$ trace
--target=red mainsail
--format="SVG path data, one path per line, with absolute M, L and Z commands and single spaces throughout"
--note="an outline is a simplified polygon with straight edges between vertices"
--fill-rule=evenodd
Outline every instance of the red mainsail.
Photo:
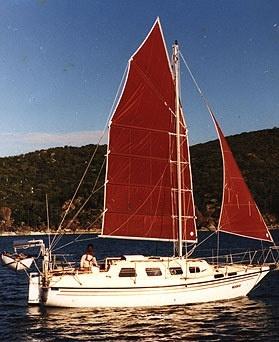
M 211 110 L 210 112 L 216 128 L 221 148 L 223 160 L 223 199 L 218 228 L 219 230 L 224 232 L 246 237 L 273 242 L 273 240 L 260 212 L 245 182 L 229 146 L 215 117 Z
M 177 202 L 176 143 L 175 104 L 175 87 L 168 56 L 159 20 L 156 21 L 152 29 L 140 47 L 129 61 L 129 66 L 125 85 L 121 96 L 110 123 L 107 163 L 107 170 L 105 190 L 105 211 L 103 221 L 102 235 L 115 237 L 172 240 L 176 240 L 178 236 Z M 194 206 L 190 170 L 188 145 L 184 120 L 181 111 L 180 130 L 182 176 L 182 199 L 183 241 L 196 242 L 196 232 Z

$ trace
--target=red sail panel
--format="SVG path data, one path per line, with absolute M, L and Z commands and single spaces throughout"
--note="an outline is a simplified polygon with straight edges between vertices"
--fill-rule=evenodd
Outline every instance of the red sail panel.
M 231 150 L 213 113 L 211 113 L 218 135 L 222 152 L 224 173 L 223 188 L 223 199 L 219 222 L 218 229 L 221 231 L 245 237 L 274 242 L 260 212 L 245 182 L 233 155 Z
M 111 121 L 110 125 L 107 164 L 107 179 L 105 189 L 105 209 L 102 234 L 106 236 L 169 240 L 177 239 L 177 229 L 175 196 L 173 189 L 177 185 L 173 178 L 173 169 L 171 159 L 177 146 L 172 143 L 175 136 L 175 88 L 159 20 L 157 20 L 146 39 L 129 61 L 129 69 L 124 89 Z M 186 195 L 183 195 L 185 207 L 193 217 L 193 204 Z M 192 231 L 184 235 L 185 240 L 196 241 L 196 233 Z M 185 182 L 189 181 L 188 168 L 183 171 Z M 187 151 L 186 141 L 184 137 L 183 148 Z M 185 224 L 189 213 L 184 213 Z M 182 158 L 188 158 L 186 151 Z M 185 126 L 180 129 L 185 132 Z M 191 188 L 190 184 L 186 187 Z

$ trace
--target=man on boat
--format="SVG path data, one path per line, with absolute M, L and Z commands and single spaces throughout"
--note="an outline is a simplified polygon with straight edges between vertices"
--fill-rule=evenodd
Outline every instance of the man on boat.
M 91 271 L 93 266 L 97 266 L 98 268 L 98 264 L 96 259 L 94 256 L 94 252 L 93 245 L 91 244 L 89 244 L 86 249 L 86 251 L 84 255 L 82 257 L 80 263 L 80 268 L 87 271 Z

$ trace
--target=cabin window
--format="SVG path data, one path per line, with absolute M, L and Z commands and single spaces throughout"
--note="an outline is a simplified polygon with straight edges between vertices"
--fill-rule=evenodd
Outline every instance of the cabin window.
M 224 274 L 220 273 L 219 274 L 215 274 L 214 277 L 216 279 L 225 277 L 224 276 Z
M 233 276 L 237 275 L 237 272 L 230 272 L 229 271 L 228 276 Z
M 189 267 L 189 272 L 192 273 L 200 273 L 200 268 L 198 267 Z
M 161 276 L 162 274 L 161 269 L 159 268 L 146 268 L 145 271 L 146 269 L 146 274 L 149 276 Z
M 183 272 L 181 268 L 182 267 L 170 267 L 169 270 L 170 274 L 173 275 L 179 275 L 183 274 Z
M 123 268 L 120 270 L 119 277 L 136 277 L 136 272 L 135 268 Z

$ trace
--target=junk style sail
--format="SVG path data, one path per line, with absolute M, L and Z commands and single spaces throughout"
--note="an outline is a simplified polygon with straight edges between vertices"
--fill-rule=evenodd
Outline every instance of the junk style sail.
M 157 21 L 152 30 L 136 53 L 132 57 L 129 62 L 129 68 L 125 86 L 117 107 L 111 121 L 109 133 L 109 145 L 107 163 L 107 179 L 105 195 L 105 214 L 103 224 L 103 235 L 152 239 L 178 240 L 178 213 L 177 154 L 176 116 L 175 97 L 175 85 L 160 25 Z M 181 167 L 181 197 L 182 240 L 196 242 L 196 231 L 188 146 L 185 124 L 179 107 L 179 124 L 180 138 L 179 143 L 181 151 L 180 159 Z
M 118 257 L 107 257 L 100 266 L 88 264 L 86 268 L 75 267 L 72 263 L 64 265 L 58 263 L 53 251 L 54 242 L 47 248 L 42 248 L 43 261 L 41 270 L 30 274 L 28 303 L 62 307 L 126 307 L 176 305 L 229 299 L 247 295 L 270 271 L 275 265 L 267 262 L 271 249 L 265 255 L 263 250 L 258 258 L 257 251 L 247 260 L 240 258 L 240 254 L 219 256 L 218 260 L 209 258 L 195 258 L 191 256 L 197 241 L 196 222 L 187 129 L 180 100 L 179 77 L 179 51 L 177 41 L 173 46 L 171 64 L 168 55 L 159 19 L 157 19 L 151 30 L 139 48 L 129 60 L 125 84 L 109 125 L 109 139 L 107 157 L 104 208 L 102 228 L 102 237 L 173 241 L 177 252 L 168 257 L 135 255 L 125 255 Z M 234 159 L 231 151 L 213 113 L 209 110 L 215 124 L 221 145 L 224 169 L 223 201 L 217 233 L 224 232 L 266 241 L 274 242 L 248 189 Z M 183 248 L 188 242 L 188 249 Z
M 224 232 L 251 238 L 273 242 L 273 240 L 270 234 L 262 216 L 243 178 L 229 146 L 213 113 L 210 111 L 212 117 L 219 137 L 223 160 L 223 171 L 224 175 L 223 184 L 223 200 L 219 223 L 219 230 Z

